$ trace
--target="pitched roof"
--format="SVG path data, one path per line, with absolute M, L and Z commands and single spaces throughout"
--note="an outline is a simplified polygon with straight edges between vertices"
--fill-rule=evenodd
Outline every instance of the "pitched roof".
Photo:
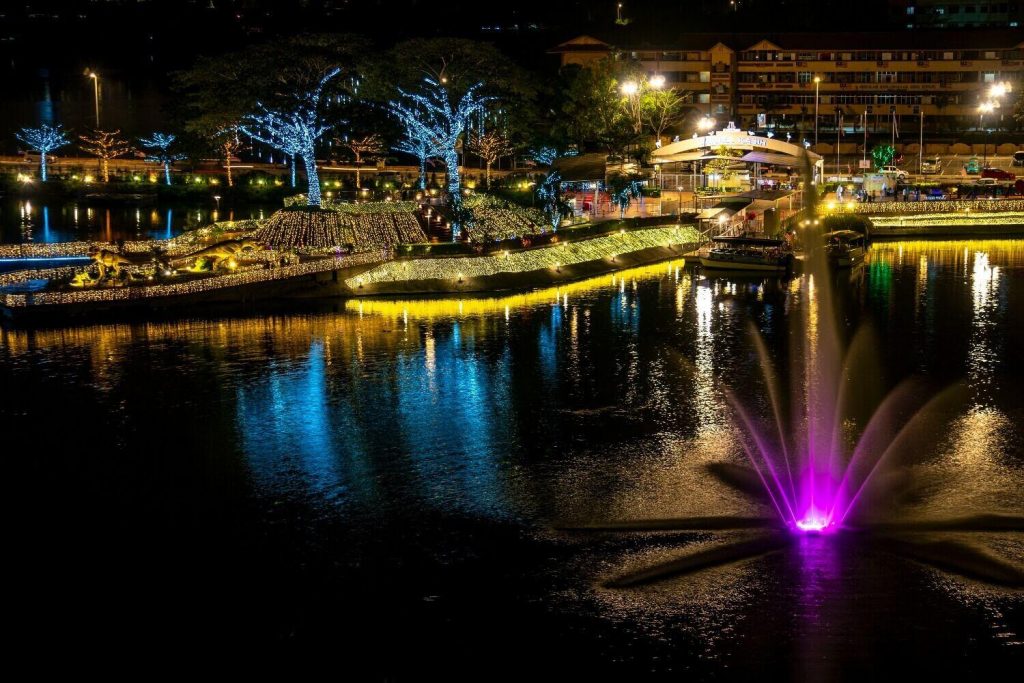
M 621 50 L 653 50 L 657 51 L 708 50 L 720 42 L 736 51 L 770 49 L 795 50 L 919 50 L 1008 49 L 1024 47 L 1024 32 L 1017 30 L 1003 30 L 875 32 L 817 33 L 684 33 L 667 26 L 648 28 L 631 26 L 585 36 L 595 42 L 588 44 L 576 43 L 570 39 L 550 51 L 555 53 L 577 50 L 592 50 L 614 46 Z

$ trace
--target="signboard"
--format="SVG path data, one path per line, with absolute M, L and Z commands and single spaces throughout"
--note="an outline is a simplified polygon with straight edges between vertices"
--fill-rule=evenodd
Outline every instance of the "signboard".
M 858 169 L 870 169 L 872 161 L 864 159 L 866 160 L 858 160 Z
M 767 138 L 756 136 L 752 136 L 745 133 L 738 134 L 722 131 L 711 137 L 710 145 L 723 145 L 737 147 L 767 147 Z

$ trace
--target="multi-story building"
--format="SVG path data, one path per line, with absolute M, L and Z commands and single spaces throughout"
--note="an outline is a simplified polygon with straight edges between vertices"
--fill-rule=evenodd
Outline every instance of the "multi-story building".
M 890 0 L 890 22 L 895 25 L 902 25 L 909 29 L 928 28 L 1019 28 L 1024 20 L 1024 3 L 1020 0 Z
M 1018 93 L 1024 85 L 1024 33 L 1017 31 L 956 33 L 938 32 L 761 35 L 757 34 L 682 34 L 669 45 L 622 46 L 590 36 L 579 36 L 556 47 L 552 52 L 559 54 L 563 65 L 585 65 L 606 57 L 637 60 L 648 73 L 664 75 L 666 84 L 691 93 L 694 111 L 746 127 L 757 125 L 761 114 L 768 123 L 808 130 L 813 128 L 816 107 L 819 127 L 833 129 L 841 114 L 845 127 L 865 121 L 868 130 L 889 130 L 893 124 L 916 129 L 922 114 L 927 131 L 959 130 L 979 125 L 978 107 L 994 83 L 1011 82 Z M 998 125 L 1001 116 L 1006 125 L 1012 108 L 1009 102 L 989 117 L 985 127 Z

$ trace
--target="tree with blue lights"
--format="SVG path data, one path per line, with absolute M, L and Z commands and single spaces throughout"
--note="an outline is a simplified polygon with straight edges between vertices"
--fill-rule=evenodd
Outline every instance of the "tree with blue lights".
M 310 207 L 321 207 L 321 192 L 315 156 L 316 143 L 329 128 L 321 116 L 320 107 L 324 89 L 328 82 L 340 73 L 341 69 L 336 67 L 328 70 L 313 89 L 301 95 L 293 108 L 286 110 L 273 110 L 258 102 L 259 111 L 246 117 L 247 123 L 240 128 L 252 138 L 286 153 L 288 149 L 294 149 L 304 162 L 308 185 L 307 202 Z
M 633 199 L 641 197 L 641 184 L 634 176 L 624 175 L 617 175 L 611 178 L 608 189 L 611 196 L 611 203 L 620 209 L 620 218 L 624 218 L 625 213 L 631 204 Z
M 186 158 L 184 154 L 172 152 L 170 149 L 176 139 L 176 135 L 159 132 L 155 132 L 148 138 L 143 138 L 138 141 L 142 146 L 150 150 L 147 156 L 147 160 L 159 163 L 163 166 L 166 185 L 171 185 L 170 167 L 173 162 Z
M 52 151 L 71 143 L 60 125 L 50 126 L 44 124 L 37 128 L 24 128 L 16 135 L 17 139 L 33 150 L 40 153 L 40 178 L 44 183 L 47 179 L 47 155 Z
M 452 218 L 452 241 L 458 240 L 465 217 L 462 204 L 461 187 L 458 160 L 458 149 L 469 120 L 474 114 L 482 112 L 486 103 L 493 98 L 478 95 L 477 91 L 481 84 L 472 85 L 454 106 L 445 87 L 433 80 L 426 79 L 425 94 L 411 93 L 398 89 L 403 101 L 391 102 L 390 109 L 405 128 L 407 138 L 414 140 L 428 140 L 430 145 L 444 161 L 447 169 L 447 189 L 449 208 Z
M 419 177 L 418 186 L 420 190 L 426 189 L 426 162 L 431 158 L 438 156 L 439 152 L 436 148 L 432 146 L 432 139 L 428 137 L 416 137 L 417 131 L 407 129 L 403 138 L 394 146 L 394 150 L 415 156 L 419 162 Z
M 547 166 L 551 166 L 558 157 L 558 153 L 556 148 L 552 146 L 541 146 L 530 150 L 530 156 L 536 163 Z
M 562 181 L 558 172 L 554 171 L 548 175 L 537 190 L 536 193 L 542 204 L 542 208 L 552 227 L 553 231 L 557 231 L 563 218 L 572 213 L 572 206 L 565 200 L 562 190 Z

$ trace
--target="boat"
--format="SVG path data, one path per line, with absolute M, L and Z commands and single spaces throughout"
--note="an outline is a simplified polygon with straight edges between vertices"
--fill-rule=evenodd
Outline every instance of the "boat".
M 840 230 L 824 234 L 823 236 L 826 252 L 830 266 L 837 268 L 850 268 L 862 263 L 866 253 L 866 241 L 864 235 L 852 230 Z
M 712 246 L 707 252 L 700 254 L 699 259 L 703 268 L 735 271 L 786 272 L 791 271 L 793 267 L 793 255 L 785 241 L 777 239 L 741 237 L 712 237 Z

